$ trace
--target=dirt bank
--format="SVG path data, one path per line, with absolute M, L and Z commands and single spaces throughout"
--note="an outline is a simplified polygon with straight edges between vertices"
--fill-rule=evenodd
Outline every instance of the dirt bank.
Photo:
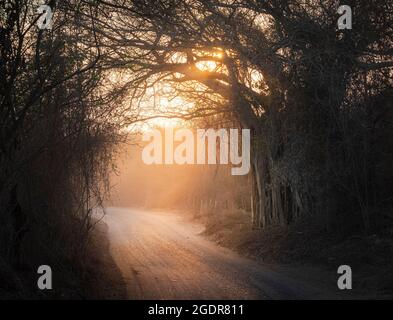
M 344 264 L 351 266 L 353 273 L 353 283 L 354 289 L 360 296 L 368 298 L 393 298 L 393 262 L 391 258 L 393 254 L 393 240 L 388 234 L 384 237 L 373 235 L 366 235 L 358 234 L 349 236 L 332 234 L 311 223 L 301 223 L 288 227 L 270 227 L 265 230 L 253 229 L 250 222 L 249 214 L 236 212 L 232 213 L 211 215 L 202 219 L 206 226 L 205 235 L 221 245 L 232 249 L 246 256 L 266 263 L 288 265 L 298 264 L 305 268 L 321 268 L 329 278 L 324 280 L 334 284 L 337 280 L 337 267 Z M 302 277 L 318 277 L 318 273 L 312 272 L 305 274 L 301 271 L 297 276 Z
M 108 236 L 108 226 L 102 221 L 97 221 L 94 229 L 92 232 L 90 245 L 88 254 L 86 284 L 86 291 L 85 293 L 86 299 L 127 299 L 126 287 L 125 283 L 118 268 L 111 255 L 110 250 Z

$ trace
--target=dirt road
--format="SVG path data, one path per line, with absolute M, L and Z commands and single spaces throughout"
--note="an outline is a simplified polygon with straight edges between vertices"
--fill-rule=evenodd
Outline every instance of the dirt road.
M 137 209 L 115 208 L 108 208 L 104 220 L 108 226 L 108 232 L 111 253 L 122 274 L 127 286 L 128 295 L 130 299 L 311 299 L 327 297 L 325 293 L 282 274 L 275 272 L 256 262 L 242 257 L 230 250 L 223 248 L 199 235 L 203 229 L 199 225 L 187 223 L 179 216 L 175 214 L 145 211 Z

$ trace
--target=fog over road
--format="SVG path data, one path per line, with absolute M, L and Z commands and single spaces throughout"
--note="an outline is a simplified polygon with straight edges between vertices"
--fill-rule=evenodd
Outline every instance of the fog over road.
M 323 293 L 299 281 L 273 271 L 259 263 L 243 257 L 206 239 L 200 234 L 203 229 L 200 225 L 185 222 L 181 216 L 175 214 L 146 211 L 138 209 L 114 208 L 108 208 L 104 220 L 108 226 L 108 230 L 111 253 L 122 274 L 127 286 L 128 295 L 130 299 L 303 299 L 312 299 L 323 297 Z

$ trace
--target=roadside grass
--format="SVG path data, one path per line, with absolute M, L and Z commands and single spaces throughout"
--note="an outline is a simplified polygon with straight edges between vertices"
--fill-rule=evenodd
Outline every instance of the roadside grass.
M 271 226 L 264 229 L 252 229 L 250 215 L 241 211 L 224 211 L 216 214 L 209 214 L 199 218 L 206 225 L 205 235 L 219 244 L 232 249 L 241 254 L 267 264 L 295 265 L 302 266 L 299 270 L 316 267 L 314 276 L 312 271 L 303 277 L 319 281 L 318 268 L 328 277 L 324 282 L 334 286 L 338 278 L 337 271 L 338 266 L 345 264 L 351 266 L 353 274 L 353 292 L 364 298 L 381 299 L 393 297 L 393 240 L 389 233 L 393 230 L 387 230 L 384 235 L 366 234 L 333 234 L 320 227 L 320 223 L 305 221 L 288 226 Z M 295 270 L 296 276 L 302 276 Z

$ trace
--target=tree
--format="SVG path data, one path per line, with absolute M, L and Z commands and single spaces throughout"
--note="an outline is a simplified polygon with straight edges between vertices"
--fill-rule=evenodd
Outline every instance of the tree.
M 370 162 L 369 135 L 364 129 L 366 117 L 360 122 L 358 115 L 369 112 L 371 106 L 363 101 L 388 93 L 391 86 L 390 74 L 393 63 L 391 59 L 391 5 L 373 1 L 348 3 L 356 14 L 353 30 L 337 30 L 338 1 L 311 1 L 307 3 L 295 0 L 281 1 L 200 1 L 173 0 L 169 1 L 139 1 L 131 4 L 120 1 L 98 1 L 98 5 L 111 11 L 111 23 L 97 23 L 104 42 L 111 43 L 111 62 L 130 73 L 132 79 L 127 83 L 135 101 L 144 95 L 147 89 L 157 82 L 167 82 L 180 95 L 193 99 L 196 107 L 189 116 L 201 116 L 216 112 L 236 119 L 240 126 L 252 129 L 254 138 L 253 151 L 253 218 L 255 226 L 261 227 L 271 224 L 285 224 L 305 216 L 314 215 L 320 217 L 327 227 L 336 227 L 343 222 L 337 218 L 354 213 L 354 219 L 361 222 L 365 230 L 370 228 L 370 208 L 383 199 L 371 199 L 370 186 L 373 182 L 375 163 Z M 365 83 L 359 86 L 359 80 L 363 77 Z M 208 99 L 215 103 L 206 105 Z
M 120 119 L 111 116 L 121 94 L 120 90 L 106 84 L 106 74 L 100 62 L 101 54 L 99 41 L 94 30 L 94 21 L 96 14 L 92 5 L 86 4 L 70 7 L 71 3 L 52 1 L 48 3 L 55 12 L 53 30 L 39 30 L 36 25 L 38 19 L 36 2 L 28 0 L 15 0 L 0 3 L 1 22 L 0 27 L 0 182 L 0 260 L 2 266 L 7 265 L 10 273 L 1 273 L 17 286 L 20 294 L 30 295 L 36 289 L 30 281 L 26 281 L 24 270 L 35 270 L 42 260 L 59 271 L 58 292 L 72 283 L 77 286 L 84 276 L 82 267 L 86 257 L 85 252 L 93 222 L 91 218 L 92 208 L 100 202 L 103 194 L 113 146 L 120 138 L 118 131 Z

